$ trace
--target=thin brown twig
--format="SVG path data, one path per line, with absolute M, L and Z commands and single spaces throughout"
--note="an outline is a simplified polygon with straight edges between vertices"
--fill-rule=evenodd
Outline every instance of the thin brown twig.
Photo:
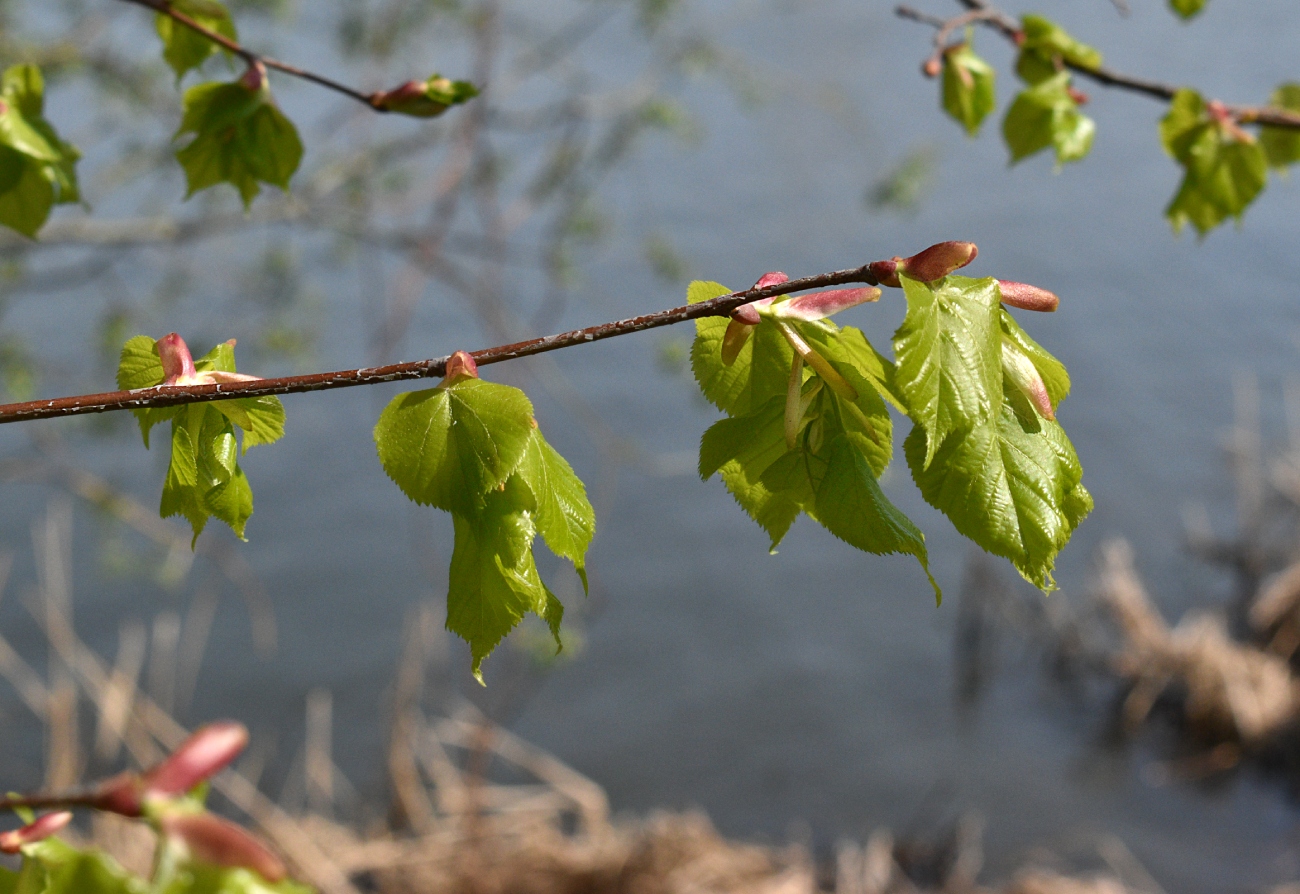
M 173 20 L 243 59 L 251 65 L 259 63 L 265 66 L 320 85 L 364 104 L 376 111 L 385 112 L 390 111 L 374 103 L 375 94 L 367 94 L 325 76 L 249 50 L 237 42 L 206 27 L 184 13 L 174 8 L 168 0 L 123 0 L 150 9 Z
M 969 11 L 949 20 L 927 14 L 905 5 L 896 6 L 895 12 L 897 16 L 932 26 L 945 35 L 966 24 L 981 23 L 1000 33 L 1004 38 L 1017 45 L 1024 39 L 1019 22 L 982 0 L 957 0 Z M 1063 62 L 1065 67 L 1104 86 L 1119 88 L 1146 95 L 1165 102 L 1171 102 L 1180 88 L 1174 85 L 1127 75 L 1102 66 L 1092 68 L 1071 63 L 1067 60 Z M 1223 105 L 1237 123 L 1259 125 L 1300 130 L 1300 114 L 1269 106 Z
M 150 388 L 29 401 L 0 406 L 0 424 L 113 411 L 168 407 L 192 403 L 314 391 L 443 376 L 449 356 L 438 358 L 347 370 L 240 382 L 183 386 L 157 386 Z M 510 344 L 470 352 L 479 366 L 533 355 L 710 316 L 725 316 L 739 306 L 759 299 L 830 286 L 854 283 L 877 284 L 877 279 L 866 266 L 820 274 L 769 286 L 734 292 L 707 301 Z

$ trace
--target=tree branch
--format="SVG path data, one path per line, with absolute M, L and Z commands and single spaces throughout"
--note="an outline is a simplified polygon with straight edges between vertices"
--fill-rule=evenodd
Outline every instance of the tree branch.
M 185 14 L 173 8 L 169 0 L 123 0 L 152 10 L 201 35 L 219 46 L 240 57 L 251 65 L 259 63 L 268 68 L 274 69 L 314 83 L 339 93 L 364 104 L 376 111 L 385 112 L 390 111 L 376 104 L 374 100 L 375 94 L 366 94 L 330 78 L 254 52 L 234 41 L 206 27 Z
M 933 26 L 946 39 L 947 34 L 959 27 L 978 22 L 996 31 L 1013 44 L 1019 45 L 1023 38 L 1019 22 L 982 0 L 957 0 L 969 11 L 952 19 L 944 19 L 926 14 L 905 5 L 896 6 L 895 12 L 897 16 Z M 1066 61 L 1065 67 L 1104 86 L 1118 88 L 1145 95 L 1166 102 L 1172 101 L 1179 88 L 1172 85 L 1131 76 L 1103 67 L 1090 68 L 1073 64 Z M 1300 129 L 1300 114 L 1268 106 L 1238 106 L 1223 104 L 1233 119 L 1242 124 L 1255 124 L 1290 129 Z
M 192 403 L 315 391 L 444 376 L 448 356 L 382 366 L 241 382 L 184 386 L 156 386 L 151 388 L 30 401 L 0 406 L 0 424 L 113 411 L 168 407 Z M 866 265 L 858 268 L 829 272 L 761 288 L 752 288 L 702 302 L 507 345 L 496 346 L 470 353 L 479 366 L 529 356 L 708 316 L 726 316 L 737 307 L 755 300 L 811 289 L 854 283 L 879 284 Z

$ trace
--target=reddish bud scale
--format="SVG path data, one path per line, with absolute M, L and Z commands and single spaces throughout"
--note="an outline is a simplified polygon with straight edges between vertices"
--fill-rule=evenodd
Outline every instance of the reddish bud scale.
M 802 295 L 773 307 L 772 315 L 780 319 L 789 319 L 809 322 L 826 318 L 842 310 L 861 304 L 878 300 L 881 294 L 880 289 L 873 287 L 849 289 L 830 290 Z
M 178 381 L 194 377 L 196 372 L 191 352 L 183 338 L 174 332 L 156 341 L 157 347 L 164 374 L 164 384 L 172 384 Z
M 940 279 L 972 262 L 978 256 L 978 248 L 974 243 L 966 242 L 949 241 L 933 245 L 899 263 L 899 271 L 926 283 Z
M 207 812 L 201 813 L 167 815 L 161 818 L 160 825 L 163 832 L 174 846 L 188 854 L 191 860 L 227 868 L 244 868 L 253 871 L 271 883 L 280 882 L 287 874 L 282 861 L 248 831 L 237 825 Z
M 942 70 L 942 64 L 939 58 L 931 57 L 924 62 L 922 66 L 922 71 L 924 76 L 932 79 L 938 77 Z
M 256 92 L 265 88 L 268 78 L 267 70 L 260 61 L 252 61 L 238 82 L 252 92 Z
M 223 721 L 206 725 L 191 735 L 165 760 L 144 774 L 142 778 L 144 799 L 182 795 L 228 766 L 244 749 L 248 742 L 248 729 L 237 722 Z
M 0 852 L 11 854 L 19 853 L 22 847 L 45 839 L 55 834 L 68 825 L 72 818 L 72 812 L 61 811 L 46 814 L 18 829 L 0 833 Z
M 465 378 L 478 378 L 477 363 L 469 353 L 462 351 L 455 351 L 446 363 L 444 381 L 449 383 Z
M 1054 312 L 1059 305 L 1059 298 L 1053 293 L 1045 289 L 1027 284 L 1013 281 L 998 280 L 1002 304 L 1021 309 L 1042 312 Z

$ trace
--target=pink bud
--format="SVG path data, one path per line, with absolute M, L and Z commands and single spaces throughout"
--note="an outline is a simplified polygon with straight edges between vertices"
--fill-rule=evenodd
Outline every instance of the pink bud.
M 448 360 L 445 369 L 444 382 L 450 383 L 465 378 L 478 378 L 477 365 L 475 360 L 469 353 L 462 351 L 455 351 Z
M 173 846 L 186 852 L 191 860 L 227 868 L 243 868 L 251 870 L 270 882 L 277 883 L 287 875 L 283 862 L 249 832 L 241 827 L 208 812 L 164 815 L 160 820 L 161 829 Z
M 250 91 L 256 92 L 265 88 L 268 76 L 265 66 L 259 61 L 251 61 L 248 66 L 239 83 Z
M 1039 414 L 1050 421 L 1055 419 L 1054 411 L 1045 385 L 1034 363 L 1008 339 L 1004 337 L 1002 344 L 1002 364 L 1004 373 L 1021 393 L 1029 400 Z
M 805 321 L 813 321 L 823 319 L 840 311 L 859 304 L 878 300 L 882 294 L 880 289 L 873 287 L 833 290 L 802 295 L 773 307 L 773 316 L 782 319 L 791 319 Z
M 184 794 L 222 770 L 242 752 L 248 743 L 248 729 L 241 724 L 231 721 L 222 721 L 206 725 L 197 730 L 176 749 L 170 756 L 143 775 L 144 798 L 171 797 Z
M 425 81 L 409 81 L 391 90 L 374 92 L 368 98 L 370 105 L 378 110 L 420 117 L 435 117 L 446 111 L 450 106 L 463 103 L 478 95 L 478 89 L 468 82 L 456 81 L 435 74 Z
M 102 782 L 97 786 L 91 805 L 96 809 L 129 817 L 140 817 L 143 812 L 143 803 L 144 783 L 142 777 L 135 773 L 121 773 Z
M 171 385 L 191 379 L 195 376 L 195 368 L 191 353 L 182 337 L 173 332 L 156 341 L 157 347 L 164 374 L 163 385 Z
M 967 242 L 948 241 L 933 245 L 910 257 L 899 261 L 898 270 L 912 278 L 925 282 L 930 282 L 940 279 L 972 262 L 978 255 L 977 245 Z
M 1002 303 L 1020 309 L 1044 312 L 1051 312 L 1056 310 L 1059 304 L 1059 298 L 1053 293 L 1045 289 L 1019 282 L 998 280 Z
M 733 318 L 729 322 L 724 334 L 721 349 L 721 357 L 724 365 L 729 366 L 733 365 L 741 350 L 756 326 Z M 754 317 L 757 321 L 757 313 Z
M 731 314 L 732 319 L 751 326 L 757 325 L 761 319 L 757 309 L 770 306 L 774 299 L 770 297 L 757 300 L 735 308 Z M 766 273 L 759 278 L 752 289 L 760 289 L 789 282 L 788 276 L 781 272 L 775 271 Z
M 0 833 L 0 852 L 11 854 L 19 853 L 22 847 L 45 839 L 53 835 L 68 825 L 72 818 L 72 812 L 61 811 L 46 814 L 18 829 Z
M 930 78 L 938 77 L 942 70 L 942 64 L 939 58 L 931 57 L 926 60 L 922 66 L 922 71 L 925 77 Z

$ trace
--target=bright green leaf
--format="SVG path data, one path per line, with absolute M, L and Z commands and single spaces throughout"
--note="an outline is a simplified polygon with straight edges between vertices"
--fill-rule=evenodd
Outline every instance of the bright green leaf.
M 174 71 L 178 82 L 187 71 L 198 67 L 210 56 L 218 50 L 218 45 L 199 33 L 177 22 L 167 15 L 159 14 L 156 18 L 156 30 L 164 45 L 163 58 Z M 171 0 L 169 6 L 207 28 L 233 41 L 238 39 L 235 26 L 229 12 L 224 5 L 216 0 Z
M 1017 73 L 1027 84 L 1036 85 L 1055 76 L 1062 66 L 1067 64 L 1086 69 L 1095 69 L 1101 66 L 1103 59 L 1101 53 L 1094 48 L 1075 39 L 1059 26 L 1042 16 L 1029 14 L 1022 17 L 1022 32 L 1024 36 L 1017 62 Z
M 1284 168 L 1300 160 L 1300 130 L 1276 127 L 1264 126 L 1260 129 L 1259 142 L 1270 166 L 1274 168 Z M 1269 102 L 1270 107 L 1300 114 L 1300 83 L 1283 83 L 1271 94 Z
M 969 136 L 976 135 L 982 121 L 996 107 L 995 70 L 972 50 L 968 43 L 943 53 L 942 92 L 942 105 L 949 115 L 962 124 Z
M 894 337 L 898 388 L 906 397 L 910 417 L 925 431 L 934 445 L 928 446 L 923 465 L 929 465 L 940 445 L 953 433 L 969 430 L 995 418 L 1002 404 L 1003 382 L 1001 355 L 1000 297 L 995 279 L 974 279 L 952 275 L 932 283 L 924 283 L 905 277 L 900 277 L 908 302 L 908 313 Z
M 24 860 L 15 889 L 15 894 L 145 894 L 149 889 L 147 883 L 124 870 L 112 857 L 94 849 L 78 850 L 56 838 L 50 838 L 24 848 Z
M 54 129 L 43 116 L 43 81 L 39 69 L 30 65 L 15 65 L 6 70 L 0 78 L 0 223 L 32 238 L 46 221 L 53 205 L 80 201 L 74 164 L 81 156 L 76 148 L 60 139 Z
M 412 501 L 463 514 L 482 504 L 486 492 L 502 484 L 519 465 L 532 438 L 535 425 L 532 406 L 525 395 L 517 389 L 471 377 L 423 391 L 405 393 L 394 398 L 384 410 L 373 432 L 379 456 L 386 473 Z
M 538 429 L 534 428 L 516 473 L 533 494 L 537 530 L 553 553 L 572 562 L 580 575 L 586 590 L 585 553 L 594 535 L 595 523 L 594 511 L 587 497 L 585 487 L 566 460 L 550 446 Z
M 489 493 L 481 509 L 469 517 L 453 512 L 455 539 L 449 574 L 447 628 L 465 640 L 471 647 L 473 674 L 482 682 L 480 664 L 529 611 L 543 617 L 553 613 L 552 596 L 543 585 L 534 562 L 531 545 L 536 532 L 532 518 L 533 496 L 517 477 L 512 477 L 501 490 Z
M 1164 147 L 1184 169 L 1184 178 L 1165 213 L 1176 233 L 1189 222 L 1203 235 L 1230 217 L 1238 219 L 1266 184 L 1268 163 L 1263 149 L 1246 134 L 1215 119 L 1201 96 L 1189 88 L 1178 91 L 1159 127 Z
M 1095 123 L 1081 112 L 1069 92 L 1070 74 L 1062 72 L 1021 92 L 1008 110 L 1003 123 L 1003 135 L 1011 154 L 1013 163 L 1049 147 L 1054 148 L 1057 165 L 1082 159 L 1090 150 L 1095 132 Z
M 903 553 L 915 556 L 921 564 L 938 600 L 941 596 L 940 589 L 928 569 L 928 559 L 923 535 L 909 519 L 888 500 L 863 457 L 847 437 L 839 436 L 829 445 L 827 467 L 817 488 L 814 515 L 817 521 L 838 538 L 859 549 L 875 554 Z
M 774 324 L 758 325 L 731 366 L 724 365 L 721 358 L 722 339 L 729 322 L 727 318 L 708 317 L 695 320 L 697 335 L 691 350 L 692 369 L 704 395 L 718 408 L 733 414 L 745 414 L 756 410 L 775 394 L 784 394 L 794 354 L 788 343 Z
M 229 182 L 238 190 L 246 208 L 260 191 L 260 182 L 288 190 L 290 176 L 298 169 L 303 150 L 295 126 L 275 107 L 268 88 L 250 89 L 239 82 L 198 84 L 184 93 L 184 116 L 175 138 L 192 133 L 192 139 L 175 153 L 187 174 L 188 196 L 222 182 Z
M 243 431 L 242 452 L 253 446 L 272 443 L 284 435 L 285 413 L 281 402 L 274 396 L 233 399 L 215 402 L 213 406 Z
M 913 477 L 927 502 L 947 515 L 958 531 L 989 552 L 1008 558 L 1027 580 L 1046 591 L 1054 587 L 1051 576 L 1056 556 L 1092 507 L 1092 499 L 1081 484 L 1082 470 L 1073 447 L 1058 424 L 1037 418 L 1031 429 L 1006 405 L 996 418 L 948 437 L 935 452 L 928 447 L 926 432 L 918 425 L 905 441 L 905 452 Z
M 313 889 L 288 879 L 275 883 L 269 882 L 248 869 L 240 868 L 229 868 L 192 862 L 178 868 L 170 885 L 164 890 L 154 894 L 313 894 Z

